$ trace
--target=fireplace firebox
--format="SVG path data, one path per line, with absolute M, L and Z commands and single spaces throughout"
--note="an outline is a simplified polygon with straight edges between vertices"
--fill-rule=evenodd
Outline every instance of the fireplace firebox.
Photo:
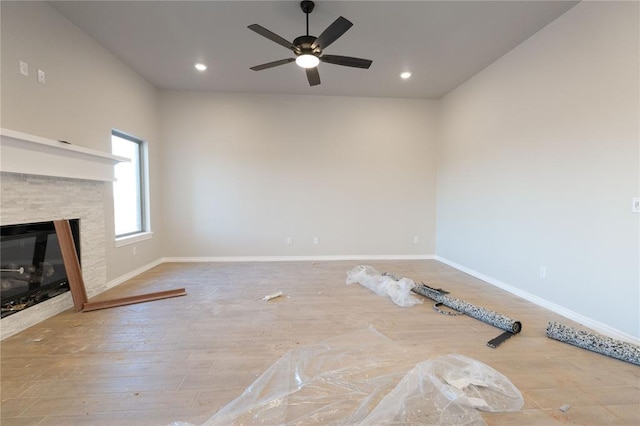
M 28 223 L 30 224 L 6 225 L 0 227 L 0 300 L 2 318 L 69 291 L 69 284 L 58 240 L 53 222 Z M 73 219 L 69 221 L 78 257 L 80 260 L 80 219 Z

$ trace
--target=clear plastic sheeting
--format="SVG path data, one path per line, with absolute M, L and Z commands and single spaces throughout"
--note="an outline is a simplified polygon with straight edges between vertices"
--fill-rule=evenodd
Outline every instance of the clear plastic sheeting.
M 347 272 L 346 284 L 358 283 L 379 295 L 389 297 L 398 305 L 404 307 L 409 307 L 414 305 L 423 303 L 422 300 L 412 295 L 411 290 L 415 287 L 415 283 L 411 280 L 407 278 L 403 278 L 396 280 L 388 276 L 383 275 L 370 266 L 366 265 L 360 265 Z
M 523 397 L 516 387 L 504 376 L 490 367 L 480 362 L 464 356 L 452 354 L 421 362 L 404 376 L 400 382 L 375 408 L 360 425 L 390 425 L 394 424 L 439 425 L 481 425 L 485 424 L 477 410 L 496 412 L 507 411 L 518 411 L 523 405 Z
M 472 425 L 485 423 L 477 410 L 504 411 L 518 410 L 523 404 L 522 396 L 506 377 L 484 364 L 459 355 L 449 355 L 416 364 L 419 354 L 401 348 L 372 328 L 367 330 L 333 338 L 318 344 L 302 347 L 288 352 L 266 371 L 238 397 L 220 410 L 204 425 L 362 425 L 421 424 Z

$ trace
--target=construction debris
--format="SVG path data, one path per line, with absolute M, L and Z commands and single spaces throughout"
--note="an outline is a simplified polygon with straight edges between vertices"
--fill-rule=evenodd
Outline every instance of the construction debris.
M 280 291 L 264 296 L 262 299 L 262 300 L 267 301 L 283 296 L 283 292 L 281 291 Z
M 381 296 L 386 296 L 392 299 L 398 305 L 404 307 L 409 307 L 417 304 L 421 304 L 423 301 L 411 295 L 411 291 L 416 285 L 412 280 L 405 278 L 401 278 L 398 280 L 393 277 L 386 275 L 380 273 L 370 266 L 364 265 L 360 265 L 347 272 L 347 277 L 346 284 L 358 283 L 368 288 Z

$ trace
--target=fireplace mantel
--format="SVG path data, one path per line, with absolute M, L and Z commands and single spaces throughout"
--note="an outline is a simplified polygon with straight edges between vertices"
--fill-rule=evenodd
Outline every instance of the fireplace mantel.
M 13 130 L 0 128 L 0 171 L 4 172 L 103 181 L 114 181 L 114 166 L 119 162 L 129 161 L 129 159 L 103 152 Z

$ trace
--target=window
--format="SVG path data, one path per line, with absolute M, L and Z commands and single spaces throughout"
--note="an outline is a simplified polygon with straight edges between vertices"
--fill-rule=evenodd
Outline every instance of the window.
M 145 162 L 146 147 L 143 141 L 120 132 L 112 131 L 112 153 L 119 156 L 129 158 L 131 162 L 120 162 L 115 167 L 115 181 L 113 187 L 115 231 L 116 239 L 133 236 L 148 232 L 147 203 L 146 166 Z

